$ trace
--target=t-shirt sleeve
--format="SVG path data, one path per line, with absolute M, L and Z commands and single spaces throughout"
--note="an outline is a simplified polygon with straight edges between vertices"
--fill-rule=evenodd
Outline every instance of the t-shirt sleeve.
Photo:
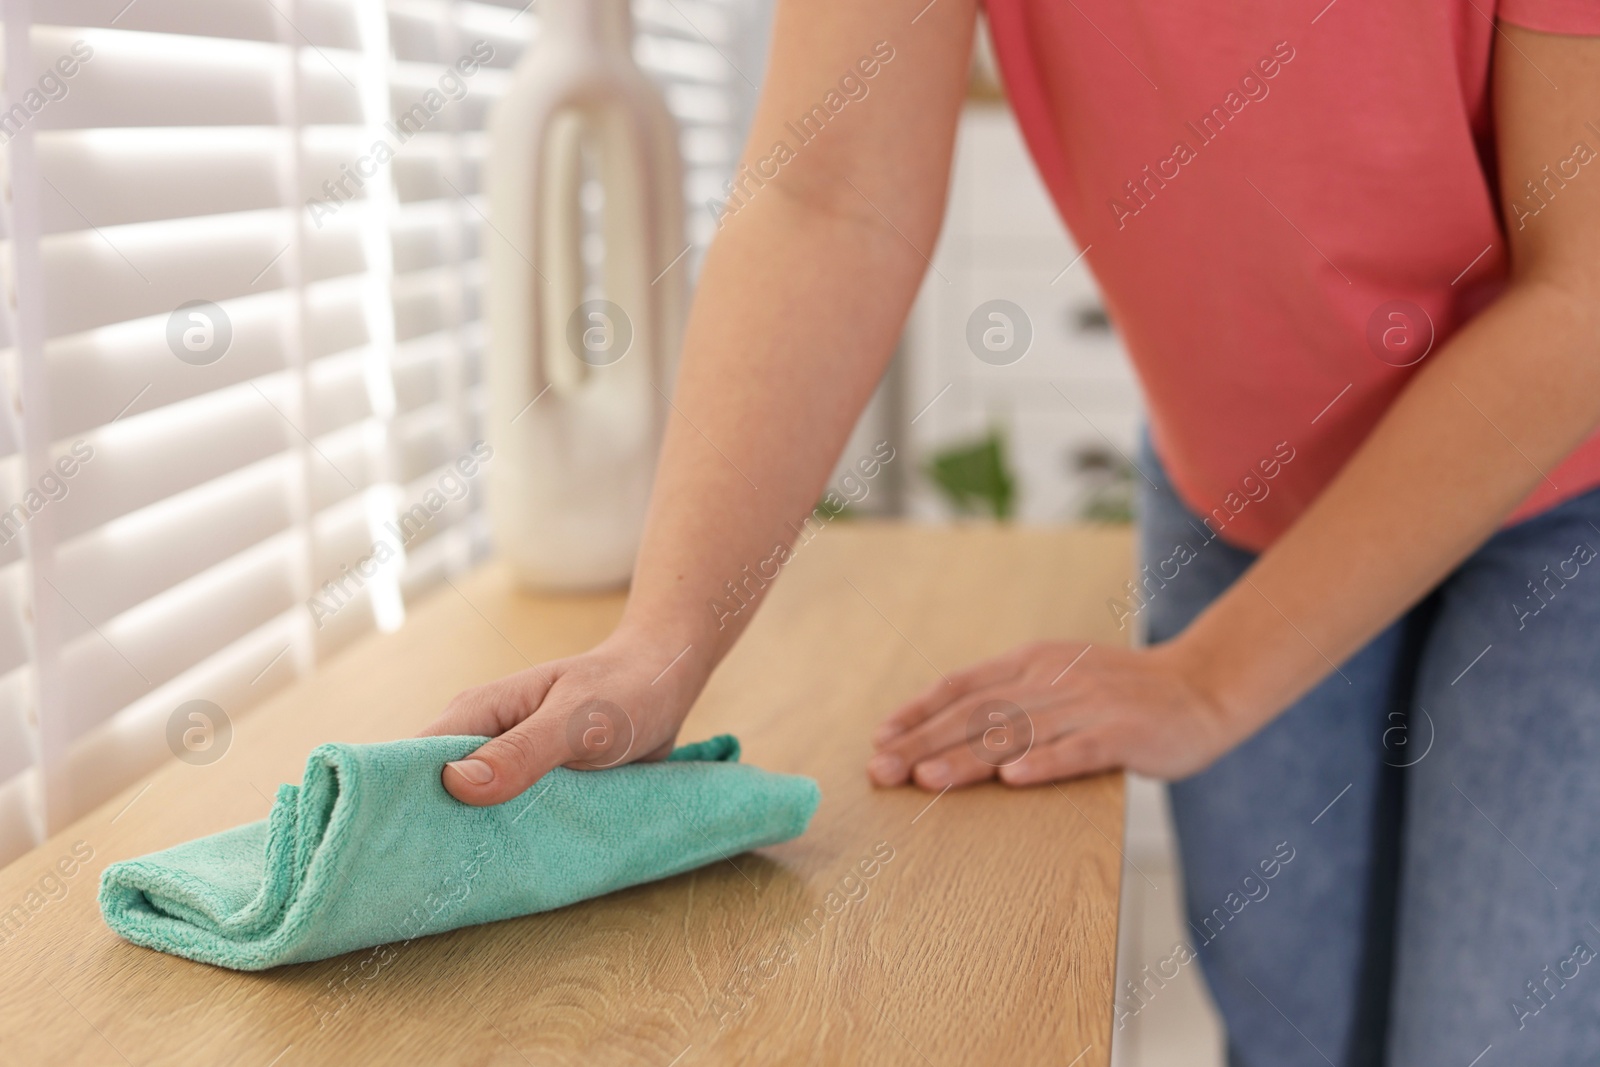
M 1505 21 L 1525 28 L 1548 33 L 1572 35 L 1600 35 L 1600 0 L 1501 0 L 1497 14 Z

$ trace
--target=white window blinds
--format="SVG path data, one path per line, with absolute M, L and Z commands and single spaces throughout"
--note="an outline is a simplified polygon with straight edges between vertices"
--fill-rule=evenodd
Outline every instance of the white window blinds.
M 538 26 L 537 9 L 513 0 L 4 0 L 6 110 L 0 117 L 5 169 L 0 445 L 0 863 L 167 756 L 168 719 L 187 700 L 207 700 L 234 717 L 364 632 L 401 625 L 407 602 L 488 549 L 479 478 L 485 460 L 480 177 L 486 113 Z M 714 225 L 704 203 L 721 192 L 750 108 L 764 30 L 754 0 L 637 0 L 637 58 L 659 81 L 681 125 L 694 264 Z

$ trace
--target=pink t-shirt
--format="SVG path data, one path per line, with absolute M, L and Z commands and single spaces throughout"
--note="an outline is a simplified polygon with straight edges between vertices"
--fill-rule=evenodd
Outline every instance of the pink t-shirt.
M 1497 295 L 1506 281 L 1507 249 L 1496 191 L 1488 69 L 1497 40 L 1490 17 L 1549 32 L 1600 35 L 1600 0 L 1333 0 L 1236 0 L 1226 5 L 1157 3 L 1153 0 L 987 0 L 990 25 L 1010 100 L 1044 180 L 1098 280 L 1144 385 L 1156 444 L 1183 499 L 1228 541 L 1259 551 L 1285 530 L 1340 469 L 1396 397 L 1423 358 Z M 1511 226 L 1541 224 L 1536 211 L 1572 179 L 1600 181 L 1600 128 L 1585 128 L 1525 193 Z M 1599 433 L 1554 469 L 1512 517 L 1520 519 L 1600 483 Z M 1526 63 L 1499 38 L 1500 62 Z

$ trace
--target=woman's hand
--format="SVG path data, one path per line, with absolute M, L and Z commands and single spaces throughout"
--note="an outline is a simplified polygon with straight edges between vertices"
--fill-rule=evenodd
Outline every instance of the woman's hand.
M 1140 651 L 1070 642 L 1042 642 L 1026 645 L 938 681 L 886 719 L 873 737 L 877 753 L 868 764 L 870 777 L 879 785 L 915 784 L 932 791 L 997 777 L 1008 785 L 1029 785 L 1122 767 L 1166 780 L 1201 771 L 1252 731 L 1195 685 L 1173 644 Z
M 618 633 L 587 653 L 538 665 L 463 692 L 420 735 L 483 735 L 493 738 L 467 757 L 445 766 L 441 779 L 448 793 L 467 804 L 497 805 L 520 794 L 557 765 L 586 770 L 603 769 L 634 761 L 663 759 L 671 750 L 681 723 L 704 682 L 697 659 L 654 642 Z

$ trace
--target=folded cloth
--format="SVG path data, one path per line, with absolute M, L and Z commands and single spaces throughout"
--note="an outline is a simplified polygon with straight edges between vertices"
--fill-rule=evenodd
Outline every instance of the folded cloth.
M 496 807 L 471 807 L 452 798 L 439 781 L 442 766 L 479 748 L 483 737 L 429 737 L 366 745 L 324 744 L 310 754 L 302 785 L 281 785 L 269 818 L 107 867 L 98 897 L 106 923 L 135 944 L 237 970 L 258 970 L 546 910 L 691 869 L 803 834 L 820 799 L 812 779 L 772 773 L 738 763 L 739 743 L 726 735 L 676 749 L 665 762 L 635 763 L 603 771 L 553 770 L 521 796 Z

